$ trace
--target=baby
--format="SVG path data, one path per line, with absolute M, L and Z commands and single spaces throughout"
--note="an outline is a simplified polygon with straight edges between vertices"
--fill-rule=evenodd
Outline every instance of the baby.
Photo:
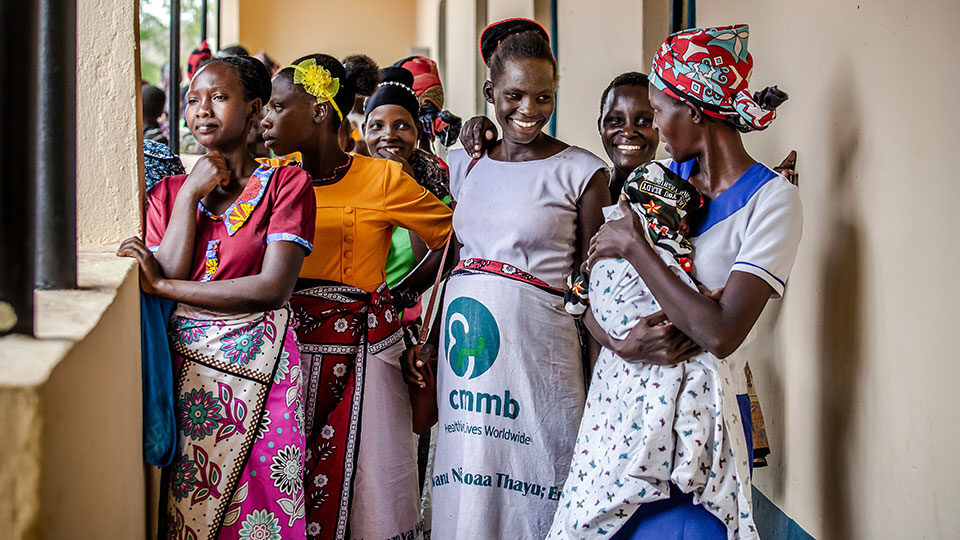
M 692 185 L 655 160 L 638 168 L 625 183 L 623 192 L 635 212 L 648 222 L 648 237 L 666 264 L 686 282 L 695 287 L 687 274 L 693 271 L 689 256 L 693 249 L 686 237 L 705 209 L 705 201 Z M 593 281 L 583 265 L 579 277 L 568 282 L 569 288 L 565 295 L 565 310 L 572 315 L 579 316 L 592 304 L 595 317 L 602 327 L 614 338 L 623 339 L 642 317 L 660 311 L 651 295 L 628 262 L 623 259 L 604 259 L 594 264 Z M 607 221 L 623 217 L 616 205 L 604 209 Z M 602 283 L 604 289 L 596 291 Z
M 729 388 L 729 368 L 706 351 L 683 363 L 671 366 L 627 362 L 605 348 L 596 361 L 573 458 L 549 538 L 598 537 L 618 529 L 640 505 L 669 497 L 671 482 L 723 522 L 732 538 L 754 529 L 746 480 L 749 476 L 745 439 L 733 390 Z M 692 247 L 686 237 L 706 210 L 705 201 L 692 185 L 655 160 L 636 169 L 622 189 L 633 210 L 647 222 L 647 238 L 670 269 L 690 287 L 697 288 L 690 275 Z M 623 259 L 600 259 L 589 274 L 582 271 L 565 295 L 565 309 L 578 316 L 589 307 L 600 326 L 614 339 L 622 339 L 642 319 L 662 309 L 630 263 Z M 605 208 L 607 221 L 621 217 L 618 207 Z

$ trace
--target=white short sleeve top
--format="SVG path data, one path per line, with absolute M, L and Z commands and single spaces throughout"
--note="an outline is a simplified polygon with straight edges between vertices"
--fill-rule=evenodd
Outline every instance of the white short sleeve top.
M 798 188 L 763 164 L 757 163 L 752 166 L 730 187 L 709 203 L 707 213 L 691 241 L 694 247 L 693 259 L 696 278 L 709 289 L 723 287 L 732 271 L 748 272 L 764 280 L 771 287 L 773 299 L 783 295 L 798 250 L 802 229 L 802 207 Z M 750 344 L 756 337 L 756 331 L 752 330 L 736 353 L 728 357 L 738 393 L 746 392 L 746 385 L 742 374 Z M 664 164 L 684 178 L 689 178 L 694 165 L 694 160 L 679 164 L 667 159 Z M 771 301 L 764 310 L 776 309 L 777 302 Z

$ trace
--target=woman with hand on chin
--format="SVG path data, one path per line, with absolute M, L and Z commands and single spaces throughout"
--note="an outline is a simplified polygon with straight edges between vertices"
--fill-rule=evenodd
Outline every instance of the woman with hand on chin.
M 117 254 L 138 259 L 141 285 L 146 293 L 179 302 L 168 329 L 175 368 L 175 404 L 179 434 L 177 451 L 164 479 L 160 536 L 183 538 L 248 538 L 254 531 L 276 538 L 304 538 L 303 499 L 303 403 L 300 392 L 300 360 L 290 308 L 286 307 L 305 256 L 311 253 L 315 207 L 309 175 L 295 167 L 260 166 L 247 151 L 246 136 L 270 95 L 270 77 L 261 61 L 243 56 L 212 59 L 193 77 L 186 98 L 185 119 L 197 141 L 209 150 L 188 175 L 167 176 L 148 191 L 146 242 L 134 237 L 123 242 Z
M 291 304 L 296 314 L 304 366 L 306 402 L 306 509 L 308 538 L 344 538 L 349 529 L 349 538 L 421 538 L 415 444 L 410 399 L 400 371 L 399 358 L 404 349 L 399 313 L 383 272 L 394 227 L 404 227 L 416 233 L 433 252 L 394 289 L 402 299 L 408 289 L 414 297 L 431 283 L 450 229 L 451 210 L 404 172 L 400 161 L 345 154 L 338 141 L 341 122 L 354 103 L 354 92 L 341 62 L 329 55 L 311 54 L 278 72 L 263 125 L 266 145 L 277 154 L 302 153 L 301 167 L 312 175 L 317 208 L 315 227 L 316 250 L 305 259 Z M 380 155 L 394 156 L 388 148 L 383 148 Z

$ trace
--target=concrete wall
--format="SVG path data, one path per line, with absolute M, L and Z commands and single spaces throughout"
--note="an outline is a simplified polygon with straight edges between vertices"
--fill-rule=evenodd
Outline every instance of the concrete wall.
M 768 132 L 744 136 L 750 150 L 758 158 L 775 165 L 789 147 L 798 149 L 801 193 L 805 209 L 803 240 L 780 317 L 760 361 L 752 362 L 773 448 L 770 468 L 756 471 L 755 485 L 817 538 L 960 538 L 960 474 L 952 464 L 960 450 L 955 398 L 960 371 L 951 342 L 960 314 L 960 259 L 953 236 L 960 228 L 960 216 L 955 207 L 960 194 L 952 159 L 960 114 L 948 90 L 960 84 L 960 68 L 948 43 L 960 22 L 960 4 L 947 0 L 913 3 L 812 0 L 808 2 L 722 1 L 698 2 L 698 25 L 751 24 L 750 47 L 755 60 L 753 89 L 776 83 L 792 95 Z
M 139 179 L 142 174 L 142 155 L 138 138 L 141 132 L 139 94 L 138 0 L 85 0 L 78 3 L 77 132 L 77 179 L 78 233 L 80 246 L 115 246 L 136 232 L 140 222 Z
M 142 156 L 140 144 L 138 18 L 136 0 L 91 0 L 78 3 L 77 182 L 79 254 L 78 291 L 38 291 L 36 299 L 36 337 L 6 336 L 0 339 L 0 475 L 0 539 L 60 539 L 145 538 L 147 533 L 147 503 L 141 441 L 139 302 L 136 264 L 130 259 L 118 259 L 112 252 L 122 239 L 139 233 Z
M 286 0 L 279 2 L 268 0 L 244 0 L 239 3 L 238 41 L 253 53 L 262 48 L 279 63 L 285 64 L 305 54 L 321 52 L 340 58 L 357 53 L 366 54 L 382 65 L 388 65 L 408 55 L 416 36 L 417 4 L 415 0 L 397 0 L 374 2 L 338 2 L 327 0 Z

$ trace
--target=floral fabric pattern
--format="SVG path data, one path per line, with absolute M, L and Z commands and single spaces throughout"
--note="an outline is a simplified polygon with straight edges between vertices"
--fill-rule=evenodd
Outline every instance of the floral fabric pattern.
M 576 447 L 549 538 L 580 539 L 609 537 L 621 528 L 640 505 L 668 498 L 671 482 L 724 523 L 730 539 L 758 539 L 752 513 L 750 473 L 745 438 L 728 365 L 706 352 L 676 366 L 628 363 L 604 348 L 596 363 L 579 429 Z M 589 293 L 590 307 L 598 324 L 614 339 L 622 339 L 640 320 L 662 309 L 630 263 L 623 259 L 599 259 L 590 273 Z M 673 252 L 659 245 L 654 247 L 665 264 L 691 288 L 697 287 L 677 261 Z
M 297 291 L 290 300 L 298 322 L 297 335 L 301 344 L 306 402 L 304 424 L 307 439 L 304 480 L 306 495 L 307 537 L 311 539 L 342 540 L 346 538 L 352 484 L 356 466 L 361 407 L 367 349 L 378 350 L 398 342 L 402 336 L 398 319 L 394 316 L 391 298 L 384 287 L 372 294 L 346 285 L 335 285 Z M 284 476 L 277 469 L 277 479 Z
M 169 473 L 163 529 L 169 538 L 202 538 L 276 540 L 303 539 L 306 533 L 303 476 L 303 454 L 304 444 L 300 358 L 288 308 L 250 315 L 213 314 L 181 305 L 175 314 L 170 334 L 176 374 L 177 410 L 181 437 L 180 448 Z
M 221 419 L 221 405 L 211 392 L 205 392 L 201 389 L 194 389 L 181 399 L 178 408 L 178 413 L 180 417 L 180 425 L 183 435 L 194 440 L 199 440 L 213 434 Z

